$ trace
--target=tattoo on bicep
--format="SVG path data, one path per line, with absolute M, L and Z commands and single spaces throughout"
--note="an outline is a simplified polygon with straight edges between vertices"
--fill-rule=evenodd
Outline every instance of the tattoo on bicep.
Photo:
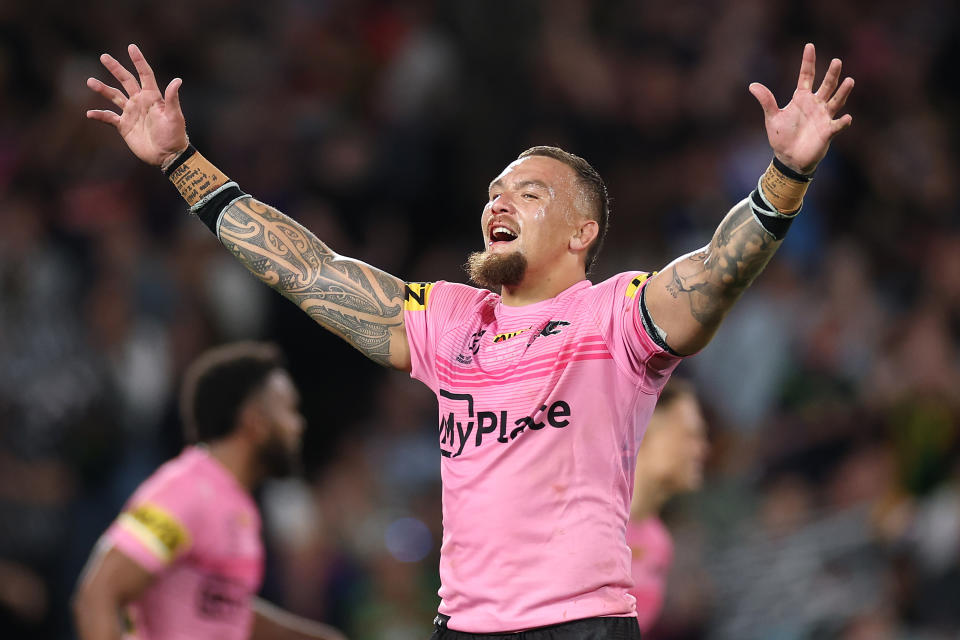
M 691 315 L 701 324 L 715 324 L 763 269 L 781 243 L 773 239 L 754 218 L 748 205 L 742 203 L 733 208 L 720 224 L 708 246 L 674 263 L 670 270 L 670 280 L 666 286 L 667 292 L 674 298 L 687 293 Z
M 393 331 L 402 325 L 403 282 L 362 262 L 339 256 L 294 220 L 253 198 L 242 198 L 226 209 L 222 215 L 219 228 L 220 240 L 254 275 L 292 301 L 323 326 L 346 340 L 363 353 L 380 364 L 389 365 L 390 343 Z

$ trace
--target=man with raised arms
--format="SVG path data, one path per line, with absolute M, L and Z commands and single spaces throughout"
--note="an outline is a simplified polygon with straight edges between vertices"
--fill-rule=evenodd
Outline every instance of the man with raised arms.
M 475 634 L 521 633 L 517 638 L 638 638 L 629 557 L 625 536 L 637 448 L 660 391 L 681 357 L 704 348 L 733 304 L 771 258 L 801 206 L 803 195 L 832 138 L 852 123 L 849 115 L 837 117 L 852 89 L 853 79 L 840 80 L 841 61 L 833 59 L 819 88 L 814 92 L 815 54 L 812 43 L 804 49 L 797 88 L 791 101 L 781 110 L 769 90 L 756 82 L 748 88 L 761 105 L 774 158 L 753 192 L 729 211 L 707 246 L 676 259 L 657 274 L 627 271 L 596 285 L 585 279 L 606 231 L 609 208 L 604 181 L 584 159 L 554 147 L 535 147 L 524 152 L 492 181 L 480 220 L 485 248 L 469 258 L 470 276 L 483 289 L 448 282 L 410 283 L 334 251 L 291 218 L 248 195 L 189 144 L 179 100 L 180 78 L 173 79 L 162 93 L 149 65 L 135 44 L 127 49 L 139 78 L 106 53 L 100 59 L 123 89 L 90 78 L 87 85 L 122 111 L 90 110 L 87 117 L 115 126 L 136 157 L 163 170 L 196 214 L 245 267 L 375 362 L 409 372 L 438 395 L 444 531 L 441 549 L 441 600 L 435 638 L 475 638 Z

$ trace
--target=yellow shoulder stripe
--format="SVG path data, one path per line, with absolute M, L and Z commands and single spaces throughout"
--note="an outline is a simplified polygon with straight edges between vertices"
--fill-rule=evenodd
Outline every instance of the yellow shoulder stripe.
M 132 510 L 121 514 L 118 520 L 119 525 L 139 540 L 148 549 L 161 560 L 168 563 L 180 553 L 188 548 L 190 544 L 190 537 L 184 525 L 171 514 L 156 505 L 146 503 L 138 506 Z
M 406 283 L 405 290 L 404 309 L 410 311 L 425 310 L 429 302 L 429 294 L 435 283 Z
M 625 296 L 629 298 L 633 298 L 636 296 L 637 292 L 645 281 L 656 274 L 656 271 L 651 273 L 641 273 L 631 281 L 626 290 Z

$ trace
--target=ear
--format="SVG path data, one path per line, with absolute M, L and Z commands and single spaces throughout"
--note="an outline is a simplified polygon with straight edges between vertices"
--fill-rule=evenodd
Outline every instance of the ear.
M 595 220 L 589 219 L 585 219 L 578 224 L 574 230 L 574 234 L 570 237 L 569 248 L 574 251 L 586 251 L 589 246 L 596 240 L 599 232 L 599 225 Z

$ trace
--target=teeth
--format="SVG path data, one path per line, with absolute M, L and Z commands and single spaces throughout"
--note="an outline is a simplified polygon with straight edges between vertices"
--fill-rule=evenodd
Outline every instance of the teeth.
M 498 226 L 493 228 L 491 235 L 494 235 L 502 233 L 509 235 L 512 238 L 516 238 L 517 234 L 511 230 L 502 226 Z

